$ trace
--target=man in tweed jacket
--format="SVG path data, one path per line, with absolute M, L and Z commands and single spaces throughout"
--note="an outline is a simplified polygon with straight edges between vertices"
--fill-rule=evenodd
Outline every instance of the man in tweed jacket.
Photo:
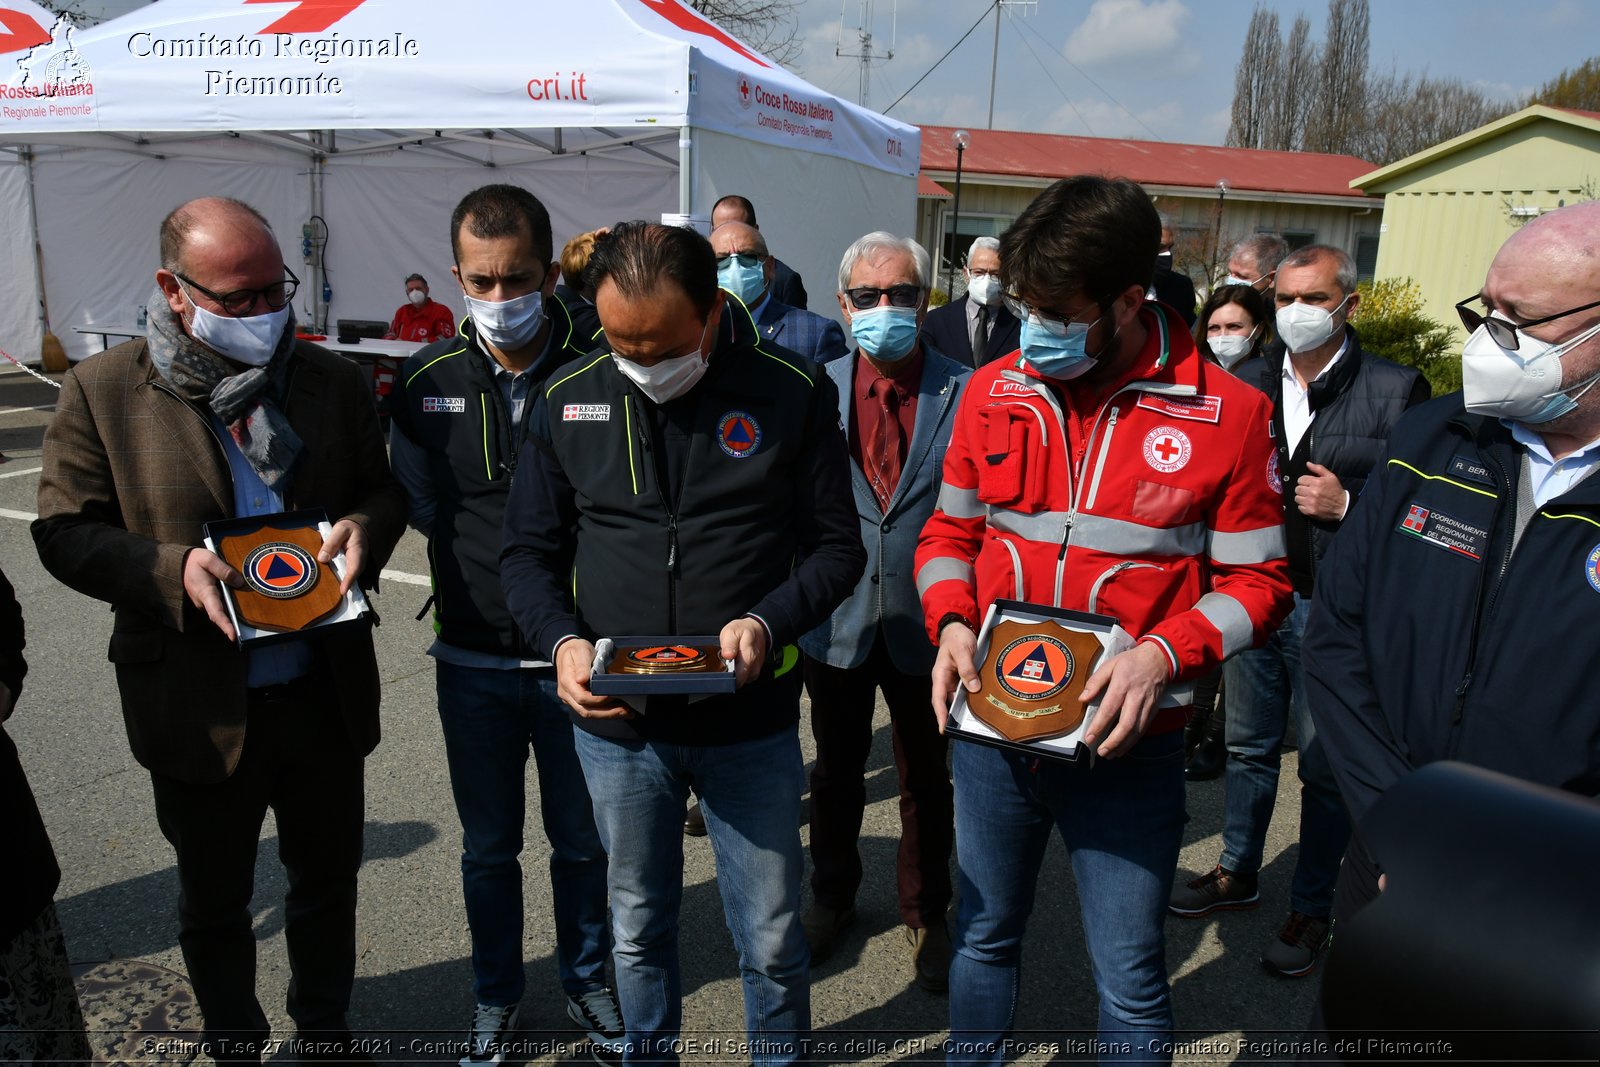
M 216 1060 L 255 1063 L 270 1028 L 254 993 L 254 942 L 249 911 L 257 843 L 267 807 L 273 808 L 289 885 L 284 922 L 292 975 L 287 1008 L 312 1053 L 344 1050 L 353 971 L 356 876 L 362 853 L 363 760 L 378 741 L 379 682 L 369 627 L 348 627 L 255 651 L 238 651 L 217 583 L 242 584 L 239 575 L 201 545 L 204 522 L 302 508 L 323 508 L 334 527 L 320 554 L 324 561 L 343 549 L 352 579 L 372 583 L 404 529 L 404 494 L 390 473 L 368 386 L 356 365 L 293 337 L 293 281 L 265 219 L 241 202 L 210 197 L 182 205 L 165 220 L 148 336 L 116 347 L 69 370 L 45 444 L 34 537 L 44 566 L 69 587 L 113 605 L 111 646 L 132 753 L 152 774 L 157 821 L 178 855 L 180 942 Z

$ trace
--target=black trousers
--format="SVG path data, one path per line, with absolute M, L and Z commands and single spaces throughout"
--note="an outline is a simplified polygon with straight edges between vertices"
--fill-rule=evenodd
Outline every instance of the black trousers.
M 918 928 L 940 924 L 953 896 L 949 866 L 953 843 L 953 791 L 946 759 L 946 744 L 931 706 L 931 674 L 905 674 L 894 667 L 880 629 L 866 662 L 856 669 L 835 668 L 807 656 L 804 663 L 805 683 L 811 702 L 811 720 L 817 755 L 811 776 L 811 838 L 814 898 L 829 907 L 842 908 L 853 903 L 863 875 L 858 843 L 865 807 L 864 774 L 871 747 L 876 692 L 881 688 L 890 714 L 894 756 L 899 782 L 901 833 L 896 865 L 899 907 L 903 923 Z
M 353 749 L 341 719 L 331 680 L 320 671 L 290 686 L 251 691 L 244 748 L 234 775 L 217 784 L 195 784 L 152 773 L 159 827 L 176 852 L 181 890 L 179 899 L 180 945 L 217 1059 L 254 1059 L 252 1045 L 268 1035 L 269 1026 L 255 993 L 255 941 L 250 912 L 257 845 L 267 808 L 274 810 L 278 832 L 278 853 L 288 875 L 284 923 L 291 974 L 286 1007 L 298 1030 L 344 1032 L 354 974 L 357 873 L 362 859 L 363 801 L 363 758 Z

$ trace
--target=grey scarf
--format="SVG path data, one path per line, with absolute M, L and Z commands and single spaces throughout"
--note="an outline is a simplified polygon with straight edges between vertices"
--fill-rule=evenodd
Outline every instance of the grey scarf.
M 295 342 L 295 322 L 292 310 L 276 349 L 265 367 L 242 369 L 188 335 L 158 286 L 149 301 L 147 344 L 151 360 L 162 377 L 185 398 L 198 405 L 208 406 L 224 425 L 245 458 L 267 487 L 282 494 L 304 445 L 279 406 L 286 392 L 289 361 Z

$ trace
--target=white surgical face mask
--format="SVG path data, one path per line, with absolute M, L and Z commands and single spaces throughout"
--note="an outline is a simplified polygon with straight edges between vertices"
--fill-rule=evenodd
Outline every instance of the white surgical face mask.
M 1248 285 L 1253 286 L 1254 282 L 1229 273 L 1224 280 L 1224 285 Z
M 1222 335 L 1207 338 L 1207 345 L 1224 368 L 1230 370 L 1250 353 L 1256 330 L 1252 330 L 1248 335 Z
M 545 321 L 542 305 L 542 291 L 537 290 L 507 301 L 495 302 L 480 300 L 464 294 L 465 302 L 481 336 L 496 347 L 505 350 L 517 350 L 528 344 Z
M 419 307 L 426 302 L 428 298 L 425 292 L 419 289 L 408 291 L 407 298 L 410 303 Z
M 1502 348 L 1489 334 L 1486 326 L 1478 326 L 1463 348 L 1463 391 L 1466 410 L 1531 425 L 1546 423 L 1573 410 L 1582 395 L 1600 376 L 1565 384 L 1561 357 L 1600 332 L 1600 322 L 1559 344 L 1552 344 L 1521 333 L 1516 351 Z
M 1277 331 L 1291 354 L 1300 354 L 1316 349 L 1330 340 L 1335 334 L 1335 316 L 1350 298 L 1350 293 L 1331 312 L 1318 306 L 1298 301 L 1280 308 L 1276 312 Z
M 708 369 L 708 357 L 698 347 L 695 351 L 682 356 L 660 360 L 648 367 L 612 352 L 614 362 L 620 371 L 655 403 L 665 403 L 685 394 L 696 385 Z M 699 341 L 702 346 L 709 326 L 709 319 Z
M 991 307 L 996 306 L 1000 301 L 1001 288 L 999 278 L 993 275 L 984 275 L 970 279 L 967 291 L 969 298 L 981 305 Z
M 289 306 L 262 315 L 240 318 L 215 314 L 199 307 L 180 278 L 179 283 L 193 311 L 193 316 L 187 323 L 190 336 L 232 361 L 254 367 L 264 366 L 270 361 L 290 316 Z

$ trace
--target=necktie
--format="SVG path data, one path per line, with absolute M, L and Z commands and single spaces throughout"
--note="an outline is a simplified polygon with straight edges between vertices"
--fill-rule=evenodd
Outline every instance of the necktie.
M 983 366 L 988 337 L 988 307 L 980 307 L 978 312 L 976 328 L 974 332 L 972 347 L 973 367 Z
M 898 396 L 890 379 L 881 377 L 872 382 L 871 395 L 876 401 L 876 420 L 869 438 L 870 448 L 866 456 L 869 480 L 882 510 L 886 513 L 899 479 L 901 467 L 900 438 L 901 434 L 898 413 Z

